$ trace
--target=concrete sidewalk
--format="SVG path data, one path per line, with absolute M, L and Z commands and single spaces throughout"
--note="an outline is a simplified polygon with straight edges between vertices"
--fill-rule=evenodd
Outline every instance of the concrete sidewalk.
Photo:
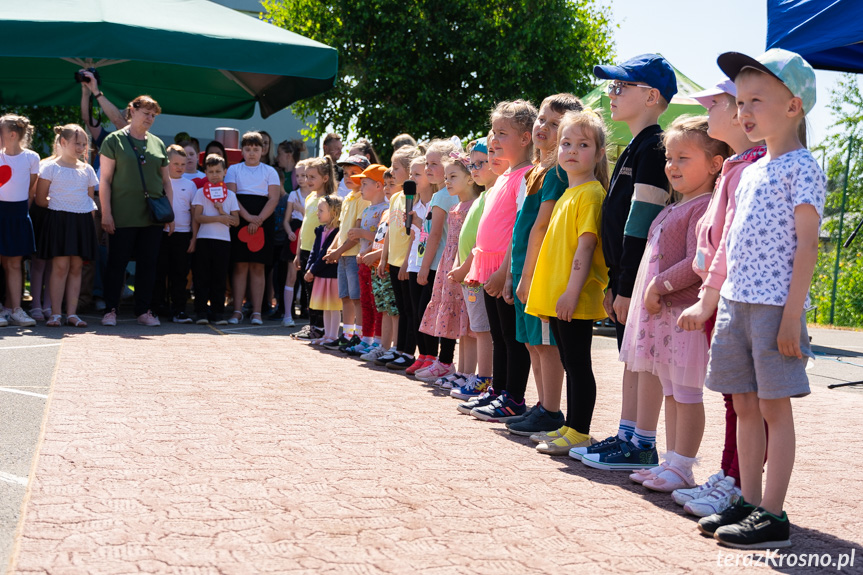
M 222 335 L 203 329 L 184 334 L 132 328 L 123 333 L 100 329 L 63 339 L 44 430 L 10 569 L 11 573 L 187 573 L 191 574 L 300 573 L 721 573 L 733 568 L 721 560 L 745 557 L 696 534 L 695 521 L 662 494 L 651 493 L 628 481 L 627 474 L 597 471 L 568 458 L 551 458 L 537 454 L 527 440 L 507 434 L 502 425 L 484 423 L 455 412 L 456 402 L 413 380 L 333 353 L 323 353 L 268 329 Z M 856 564 L 842 572 L 863 572 L 863 517 L 858 513 L 863 484 L 855 454 L 863 429 L 863 392 L 858 388 L 826 389 L 834 379 L 863 379 L 863 362 L 852 349 L 841 364 L 824 355 L 816 363 L 812 396 L 794 402 L 798 439 L 797 463 L 786 508 L 794 525 L 792 553 L 856 554 Z M 602 439 L 617 427 L 621 368 L 612 339 L 594 338 L 594 357 L 599 389 L 593 434 Z M 720 396 L 707 392 L 707 427 L 696 477 L 700 481 L 718 469 L 724 420 Z M 816 330 L 815 341 L 826 355 L 835 346 Z M 822 571 L 796 567 L 776 570 L 796 574 Z M 848 344 L 850 332 L 825 332 Z

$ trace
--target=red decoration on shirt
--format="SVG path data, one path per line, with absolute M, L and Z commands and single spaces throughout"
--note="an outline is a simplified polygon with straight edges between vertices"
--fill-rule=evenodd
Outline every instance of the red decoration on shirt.
M 12 170 L 10 166 L 6 165 L 2 165 L 0 168 L 0 188 L 4 185 L 11 179 L 12 175 Z

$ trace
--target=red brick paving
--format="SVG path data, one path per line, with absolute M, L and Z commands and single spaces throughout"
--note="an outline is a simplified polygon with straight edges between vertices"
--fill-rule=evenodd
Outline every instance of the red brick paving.
M 456 403 L 407 378 L 277 336 L 193 334 L 135 338 L 89 333 L 64 339 L 41 450 L 11 572 L 65 574 L 174 573 L 184 574 L 309 573 L 721 573 L 733 568 L 718 566 L 719 553 L 742 557 L 696 534 L 693 521 L 664 495 L 649 493 L 628 481 L 626 474 L 592 470 L 573 460 L 539 455 L 523 439 L 508 435 L 500 424 L 487 424 L 455 412 Z M 810 397 L 794 402 L 800 444 L 787 509 L 794 524 L 794 552 L 838 553 L 856 551 L 856 573 L 863 572 L 863 527 L 858 447 L 863 426 L 863 394 L 816 388 Z M 620 370 L 611 341 L 597 339 L 594 348 L 599 394 L 594 430 L 601 439 L 617 426 Z M 696 478 L 703 480 L 719 466 L 723 417 L 720 397 L 707 392 L 708 425 Z M 814 570 L 783 568 L 785 573 L 806 573 Z

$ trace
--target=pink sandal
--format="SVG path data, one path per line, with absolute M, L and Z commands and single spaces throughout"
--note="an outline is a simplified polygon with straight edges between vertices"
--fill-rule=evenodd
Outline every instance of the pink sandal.
M 649 469 L 641 469 L 637 470 L 629 476 L 632 481 L 639 484 L 643 484 L 644 481 L 650 479 L 655 479 L 659 473 L 669 466 L 668 461 L 664 461 L 657 466 Z
M 679 469 L 675 466 L 669 465 L 654 479 L 648 479 L 643 482 L 644 487 L 657 492 L 670 493 L 678 489 L 686 489 L 695 487 L 694 479 L 691 475 L 688 477 Z

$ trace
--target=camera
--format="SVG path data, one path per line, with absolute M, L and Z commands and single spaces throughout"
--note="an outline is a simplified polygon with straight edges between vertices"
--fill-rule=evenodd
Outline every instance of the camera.
M 82 70 L 77 70 L 74 74 L 75 81 L 79 83 L 85 83 L 89 80 L 84 74 Z M 92 73 L 97 82 L 101 84 L 100 76 L 98 70 L 92 67 L 85 70 Z

